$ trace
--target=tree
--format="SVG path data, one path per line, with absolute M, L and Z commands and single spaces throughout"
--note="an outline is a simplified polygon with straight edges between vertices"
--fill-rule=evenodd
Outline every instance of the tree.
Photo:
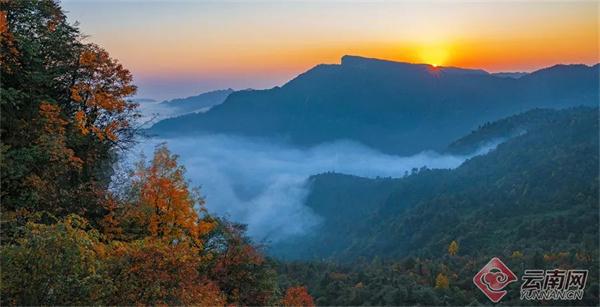
M 449 255 L 454 256 L 458 253 L 459 247 L 459 246 L 456 240 L 453 240 L 450 244 L 448 248 L 448 251 Z
M 199 191 L 190 190 L 184 176 L 185 168 L 177 163 L 177 156 L 171 154 L 165 145 L 157 147 L 150 165 L 146 165 L 144 160 L 140 161 L 132 175 L 131 184 L 127 193 L 129 198 L 124 200 L 121 206 L 110 208 L 107 217 L 111 219 L 113 229 L 115 215 L 129 237 L 123 239 L 142 239 L 148 237 L 156 238 L 170 242 L 187 242 L 202 250 L 202 237 L 208 234 L 215 225 L 210 219 L 203 219 L 197 212 L 205 214 L 204 201 L 199 195 Z
M 217 219 L 215 227 L 206 238 L 205 253 L 209 261 L 205 262 L 203 270 L 215 281 L 226 295 L 228 304 L 258 306 L 273 304 L 277 286 L 276 274 L 270 264 L 250 242 L 249 238 L 245 236 L 246 225 L 231 223 L 222 219 Z
M 203 260 L 196 249 L 188 244 L 171 244 L 167 242 L 153 239 L 113 244 L 106 260 L 109 275 L 116 285 L 115 290 L 107 300 L 108 305 L 190 305 L 211 306 L 224 305 L 226 299 L 215 283 L 209 280 L 197 270 Z
M 135 128 L 132 123 L 137 116 L 136 104 L 126 101 L 127 97 L 135 92 L 131 74 L 97 45 L 84 43 L 78 29 L 67 22 L 64 14 L 56 1 L 48 0 L 0 1 L 0 72 L 2 76 L 0 80 L 0 132 L 2 160 L 0 164 L 2 209 L 13 211 L 20 209 L 32 211 L 45 210 L 61 218 L 73 212 L 87 218 L 94 225 L 105 213 L 102 206 L 112 173 L 112 164 L 117 156 L 117 151 L 131 143 Z
M 166 146 L 162 145 L 156 148 L 154 155 L 149 164 L 142 158 L 131 175 L 131 183 L 121 192 L 122 196 L 110 200 L 106 205 L 108 213 L 101 222 L 107 237 L 120 241 L 118 251 L 111 257 L 112 269 L 110 275 L 119 280 L 118 284 L 131 285 L 119 290 L 114 296 L 129 304 L 135 303 L 180 305 L 185 304 L 218 305 L 226 303 L 240 305 L 266 305 L 270 303 L 276 291 L 274 271 L 270 269 L 263 257 L 244 234 L 246 227 L 211 217 L 206 211 L 198 190 L 191 190 L 185 178 L 185 170 L 177 161 L 177 156 L 170 153 Z M 141 285 L 153 285 L 142 289 Z
M 296 286 L 298 287 L 292 287 L 288 288 L 282 302 L 282 306 L 314 306 L 313 298 L 307 291 L 306 287 Z
M 69 25 L 56 0 L 25 0 L 20 1 L 0 1 L 0 155 L 1 236 L 0 251 L 1 268 L 0 303 L 6 305 L 224 305 L 228 303 L 239 305 L 267 305 L 274 301 L 276 289 L 274 272 L 244 234 L 245 228 L 208 216 L 198 190 L 190 189 L 184 177 L 185 170 L 164 146 L 158 147 L 151 162 L 141 161 L 131 175 L 130 181 L 119 194 L 108 188 L 119 153 L 133 142 L 137 105 L 126 99 L 136 91 L 130 73 L 98 45 L 84 43 L 77 27 Z
M 449 281 L 448 277 L 444 274 L 443 273 L 439 273 L 436 278 L 435 281 L 435 288 L 443 289 L 447 289 L 449 286 Z
M 102 262 L 105 246 L 99 239 L 99 233 L 90 227 L 86 220 L 74 215 L 69 215 L 64 219 L 49 225 L 33 221 L 27 222 L 23 234 L 19 236 L 15 243 L 2 246 L 0 252 L 2 270 L 1 299 L 2 305 L 92 305 L 101 304 L 106 297 L 111 286 L 111 278 L 105 275 Z

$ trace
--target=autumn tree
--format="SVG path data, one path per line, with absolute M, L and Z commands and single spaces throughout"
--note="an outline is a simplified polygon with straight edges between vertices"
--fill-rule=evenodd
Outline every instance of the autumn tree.
M 267 305 L 273 300 L 276 288 L 274 271 L 269 268 L 264 258 L 244 235 L 245 227 L 212 217 L 206 211 L 198 190 L 191 189 L 185 179 L 185 168 L 177 163 L 177 156 L 170 153 L 164 145 L 159 145 L 149 163 L 142 159 L 131 173 L 131 182 L 121 193 L 121 198 L 114 199 L 107 203 L 107 214 L 101 223 L 105 234 L 114 240 L 120 241 L 119 246 L 111 258 L 111 276 L 125 286 L 114 296 L 129 304 L 140 302 L 147 304 L 170 304 L 219 305 L 223 304 L 248 305 Z
M 84 219 L 74 215 L 70 215 L 54 224 L 46 224 L 39 220 L 31 220 L 24 226 L 24 231 L 14 244 L 4 245 L 0 250 L 0 257 L 2 265 L 1 276 L 1 299 L 2 305 L 87 305 L 100 304 L 107 297 L 112 286 L 110 278 L 104 274 L 102 259 L 105 247 L 99 238 L 100 234 L 92 228 Z
M 205 253 L 209 261 L 204 263 L 203 269 L 219 286 L 226 295 L 228 304 L 253 306 L 274 304 L 275 295 L 277 286 L 276 281 L 276 273 L 269 263 L 251 243 L 249 238 L 245 236 L 246 226 L 229 222 L 223 219 L 215 219 L 216 227 L 210 232 L 206 238 Z
M 443 273 L 439 273 L 436 278 L 435 281 L 435 288 L 442 289 L 447 289 L 449 286 L 449 281 L 448 277 L 444 274 Z
M 106 302 L 110 305 L 177 305 L 222 306 L 225 302 L 225 297 L 216 284 L 200 273 L 198 269 L 203 260 L 194 247 L 186 244 L 170 244 L 164 241 L 152 240 L 141 240 L 128 243 L 114 243 L 106 260 L 108 273 L 116 285 L 115 290 Z
M 302 287 L 298 286 L 299 287 L 291 287 L 287 289 L 284 297 L 282 301 L 282 306 L 304 306 L 306 307 L 315 306 L 313 300 L 312 296 L 307 291 L 306 287 Z
M 0 59 L 0 102 L 1 112 L 0 131 L 2 159 L 0 163 L 2 210 L 26 209 L 30 211 L 45 210 L 59 217 L 74 213 L 87 217 L 94 223 L 105 213 L 102 206 L 118 150 L 125 147 L 131 142 L 135 129 L 132 123 L 136 116 L 136 105 L 127 101 L 126 97 L 135 92 L 130 73 L 98 46 L 85 43 L 78 29 L 67 22 L 64 14 L 56 2 L 51 0 L 25 0 L 21 1 L 0 1 L 1 54 Z
M 128 237 L 124 240 L 151 238 L 165 240 L 169 242 L 188 243 L 199 249 L 203 249 L 202 238 L 208 234 L 215 225 L 210 219 L 204 219 L 202 215 L 206 214 L 204 203 L 197 190 L 190 189 L 184 176 L 185 168 L 177 163 L 177 156 L 171 154 L 165 145 L 156 147 L 153 158 L 149 166 L 143 158 L 132 173 L 131 183 L 126 193 L 126 198 L 121 201 L 122 205 L 111 207 L 103 222 L 115 228 L 114 222 L 120 225 Z
M 245 228 L 208 215 L 198 191 L 190 188 L 184 177 L 184 169 L 164 146 L 158 147 L 150 163 L 142 162 L 133 170 L 128 184 L 118 194 L 108 188 L 113 172 L 113 166 L 121 151 L 133 143 L 135 133 L 136 105 L 126 99 L 136 91 L 130 72 L 97 45 L 85 43 L 76 26 L 69 24 L 57 1 L 49 0 L 0 1 L 0 179 L 1 233 L 0 254 L 2 279 L 0 301 L 3 305 L 225 305 L 265 305 L 273 303 L 276 291 L 276 277 L 265 259 L 244 234 Z
M 454 256 L 458 253 L 459 247 L 458 242 L 455 240 L 453 240 L 448 247 L 448 251 L 449 255 Z

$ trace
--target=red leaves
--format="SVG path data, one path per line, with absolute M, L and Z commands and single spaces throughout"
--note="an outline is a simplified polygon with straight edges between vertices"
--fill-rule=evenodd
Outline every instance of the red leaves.
M 298 286 L 299 287 L 292 287 L 288 288 L 282 302 L 282 305 L 287 306 L 314 306 L 313 298 L 307 291 L 306 287 L 302 287 Z

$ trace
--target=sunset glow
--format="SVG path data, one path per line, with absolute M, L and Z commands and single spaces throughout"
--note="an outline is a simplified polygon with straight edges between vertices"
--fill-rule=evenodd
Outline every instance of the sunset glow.
M 467 2 L 443 1 L 423 3 L 402 1 L 394 2 L 269 2 L 259 1 L 235 2 L 191 1 L 179 2 L 63 1 L 71 21 L 80 21 L 82 30 L 132 70 L 140 87 L 139 95 L 161 99 L 192 94 L 216 88 L 261 88 L 279 85 L 318 63 L 339 63 L 341 56 L 348 54 L 410 62 L 484 69 L 491 72 L 506 71 L 530 71 L 559 63 L 579 63 L 592 64 L 598 62 L 598 1 L 566 2 Z

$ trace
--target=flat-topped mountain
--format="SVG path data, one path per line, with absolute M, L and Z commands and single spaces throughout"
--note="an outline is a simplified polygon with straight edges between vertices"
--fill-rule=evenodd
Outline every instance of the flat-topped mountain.
M 270 89 L 235 92 L 229 95 L 225 101 L 203 114 L 191 114 L 161 121 L 151 128 L 151 133 L 166 136 L 175 136 L 215 132 L 254 136 L 279 138 L 301 146 L 309 146 L 338 139 L 352 139 L 387 153 L 408 154 L 428 149 L 442 149 L 451 141 L 487 122 L 536 107 L 558 108 L 581 105 L 596 105 L 598 101 L 599 65 L 557 65 L 515 78 L 497 76 L 478 70 L 405 63 L 351 56 L 344 56 L 339 64 L 320 64 L 302 74 L 282 86 Z

